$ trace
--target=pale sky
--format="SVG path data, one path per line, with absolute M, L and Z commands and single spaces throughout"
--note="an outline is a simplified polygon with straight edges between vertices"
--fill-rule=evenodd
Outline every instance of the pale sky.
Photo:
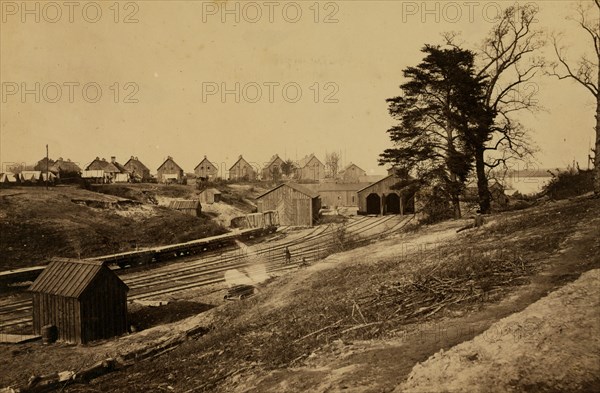
M 461 31 L 468 48 L 475 48 L 490 30 L 496 10 L 513 2 L 477 2 L 327 1 L 266 2 L 143 1 L 119 2 L 118 12 L 114 1 L 74 2 L 72 8 L 61 1 L 52 4 L 1 0 L 0 77 L 3 86 L 0 107 L 0 161 L 34 163 L 45 155 L 45 144 L 49 144 L 51 158 L 69 158 L 85 166 L 97 156 L 124 162 L 136 155 L 154 172 L 168 155 L 190 173 L 205 155 L 224 169 L 230 167 L 241 153 L 248 161 L 261 166 L 276 152 L 283 158 L 297 159 L 314 152 L 323 162 L 326 151 L 341 151 L 344 165 L 352 161 L 373 175 L 385 172 L 377 163 L 378 154 L 391 145 L 386 131 L 393 123 L 387 112 L 386 99 L 399 94 L 403 68 L 419 64 L 423 44 L 440 44 L 442 31 Z M 591 94 L 575 83 L 544 77 L 536 80 L 540 103 L 548 111 L 522 117 L 540 151 L 536 156 L 541 167 L 565 167 L 575 159 L 585 166 L 588 146 L 593 136 L 595 106 Z M 591 45 L 573 23 L 564 19 L 573 13 L 574 2 L 562 1 L 537 2 L 541 11 L 536 25 L 549 31 L 564 31 L 570 58 L 575 58 Z M 103 90 L 95 103 L 97 85 Z M 231 92 L 222 98 L 223 87 Z M 234 95 L 238 83 L 239 103 Z M 32 93 L 22 95 L 24 87 Z

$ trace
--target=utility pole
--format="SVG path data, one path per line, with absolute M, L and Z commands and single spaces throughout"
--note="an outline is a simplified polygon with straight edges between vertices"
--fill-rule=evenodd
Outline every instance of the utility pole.
M 48 176 L 49 170 L 49 159 L 48 144 L 46 144 L 46 177 L 45 181 L 46 185 L 46 190 L 48 190 L 48 186 L 49 174 Z

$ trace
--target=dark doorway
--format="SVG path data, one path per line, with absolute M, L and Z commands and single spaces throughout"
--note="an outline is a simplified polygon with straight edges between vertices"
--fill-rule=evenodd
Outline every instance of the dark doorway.
M 372 193 L 367 196 L 366 200 L 367 204 L 367 214 L 380 214 L 381 212 L 381 201 L 379 195 L 375 194 L 376 193 Z
M 386 196 L 385 201 L 385 210 L 387 214 L 400 214 L 400 200 L 399 196 L 395 193 L 391 193 Z

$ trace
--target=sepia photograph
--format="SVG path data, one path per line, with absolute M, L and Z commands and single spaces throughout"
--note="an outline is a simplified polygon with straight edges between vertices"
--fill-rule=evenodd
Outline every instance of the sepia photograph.
M 600 0 L 476 1 L 426 0 L 0 0 L 0 393 L 86 392 L 277 393 L 599 392 L 600 385 Z

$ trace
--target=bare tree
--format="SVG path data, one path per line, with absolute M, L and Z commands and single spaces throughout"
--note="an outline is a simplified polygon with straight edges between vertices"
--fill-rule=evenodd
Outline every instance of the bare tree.
M 326 153 L 325 164 L 328 170 L 328 173 L 331 178 L 336 178 L 338 173 L 339 167 L 340 155 L 335 151 L 330 153 Z
M 591 59 L 585 54 L 580 57 L 575 63 L 570 63 L 567 58 L 565 50 L 560 46 L 558 37 L 553 35 L 553 44 L 558 62 L 553 64 L 553 70 L 551 74 L 559 79 L 567 79 L 574 80 L 592 94 L 596 102 L 596 122 L 595 129 L 596 137 L 594 153 L 594 165 L 595 169 L 594 184 L 594 190 L 596 195 L 600 195 L 600 97 L 599 93 L 600 73 L 600 0 L 594 0 L 594 2 L 586 5 L 580 2 L 576 10 L 577 16 L 568 18 L 575 21 L 587 34 L 592 41 L 595 54 Z M 595 18 L 591 15 L 596 14 Z
M 522 111 L 535 111 L 540 109 L 536 100 L 537 86 L 532 80 L 545 65 L 543 58 L 534 56 L 545 44 L 543 31 L 534 28 L 539 10 L 535 4 L 528 3 L 523 6 L 516 4 L 505 9 L 478 51 L 478 77 L 485 77 L 487 81 L 487 92 L 484 100 L 489 112 L 495 117 L 487 129 L 482 129 L 477 137 L 478 141 L 475 146 L 475 161 L 480 209 L 487 214 L 491 209 L 491 196 L 488 185 L 487 170 L 502 165 L 506 167 L 509 160 L 523 160 L 532 155 L 535 150 L 524 127 L 514 117 L 514 113 Z M 445 33 L 446 43 L 458 47 L 456 33 Z

